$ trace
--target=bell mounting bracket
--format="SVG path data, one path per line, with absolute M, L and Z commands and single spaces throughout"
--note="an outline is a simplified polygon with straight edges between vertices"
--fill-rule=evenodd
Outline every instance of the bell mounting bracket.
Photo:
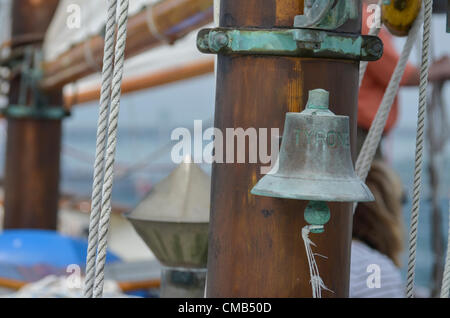
M 0 114 L 8 118 L 21 119 L 32 118 L 42 120 L 59 120 L 70 115 L 70 112 L 62 107 L 49 106 L 46 95 L 41 89 L 39 84 L 42 77 L 42 70 L 40 66 L 42 59 L 42 51 L 32 45 L 28 45 L 15 51 L 10 57 L 4 60 L 0 61 L 0 65 L 5 66 L 9 66 L 12 74 L 20 74 L 20 81 L 19 94 L 17 103 L 11 104 L 6 107 L 0 109 Z
M 224 28 L 200 29 L 197 38 L 197 46 L 200 51 L 208 54 L 239 55 L 265 55 L 337 59 L 367 61 L 375 61 L 381 58 L 383 51 L 383 42 L 376 36 L 363 35 L 348 33 L 339 33 L 321 30 L 304 28 L 284 29 L 244 29 Z

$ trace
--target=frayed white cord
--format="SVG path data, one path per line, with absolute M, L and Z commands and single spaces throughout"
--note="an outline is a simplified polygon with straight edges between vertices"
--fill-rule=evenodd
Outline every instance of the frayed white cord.
M 313 298 L 321 298 L 321 294 L 322 290 L 326 290 L 335 293 L 327 288 L 320 276 L 319 270 L 314 256 L 318 256 L 324 258 L 328 257 L 312 252 L 312 246 L 316 246 L 309 237 L 311 230 L 318 229 L 323 229 L 323 226 L 309 225 L 302 228 L 302 236 L 304 243 L 307 256 L 310 274 L 311 279 L 310 281 L 312 288 L 312 292 Z

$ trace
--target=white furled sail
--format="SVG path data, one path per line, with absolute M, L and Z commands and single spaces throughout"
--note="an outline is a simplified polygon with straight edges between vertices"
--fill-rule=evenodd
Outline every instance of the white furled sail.
M 197 50 L 196 43 L 196 37 L 197 31 L 193 31 L 184 38 L 171 45 L 163 45 L 131 58 L 125 61 L 124 75 L 124 79 L 145 74 L 155 73 L 162 70 L 173 69 L 196 62 L 203 61 L 207 61 L 212 59 L 212 57 L 201 53 Z M 80 93 L 94 85 L 99 85 L 101 77 L 99 72 L 73 84 L 66 85 L 65 89 L 65 93 L 70 95 L 76 91 Z
M 44 43 L 44 60 L 49 61 L 54 59 L 73 46 L 82 42 L 88 38 L 102 33 L 106 22 L 106 13 L 108 1 L 104 0 L 100 1 L 84 0 L 61 0 L 56 11 L 52 21 L 47 31 Z M 159 0 L 134 0 L 130 1 L 129 16 L 133 16 L 149 4 L 155 3 Z
M 102 33 L 105 25 L 107 1 L 69 0 L 62 0 L 59 5 L 46 35 L 43 48 L 45 61 L 52 61 L 72 47 L 92 37 Z M 155 73 L 188 65 L 196 62 L 209 61 L 213 58 L 198 51 L 196 45 L 196 39 L 197 29 L 172 45 L 164 44 L 126 60 L 124 71 L 124 80 L 137 76 Z M 65 86 L 64 91 L 65 95 L 79 94 L 95 86 L 99 86 L 101 78 L 100 74 L 101 66 L 98 64 L 98 72 L 74 83 Z M 135 15 L 147 7 L 156 3 L 161 0 L 135 0 L 130 2 L 129 16 Z M 79 13 L 80 18 L 78 26 L 73 15 Z M 88 53 L 85 58 L 90 58 Z

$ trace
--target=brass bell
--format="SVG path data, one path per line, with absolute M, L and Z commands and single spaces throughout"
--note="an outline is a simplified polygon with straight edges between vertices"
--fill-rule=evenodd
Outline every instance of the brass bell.
M 350 149 L 349 116 L 338 116 L 329 110 L 329 93 L 321 88 L 309 92 L 309 99 L 304 111 L 300 113 L 287 113 L 286 118 L 284 132 L 278 161 L 270 173 L 264 176 L 250 192 L 255 195 L 289 199 L 336 202 L 358 202 L 373 201 L 374 197 L 366 185 L 357 176 L 353 167 Z

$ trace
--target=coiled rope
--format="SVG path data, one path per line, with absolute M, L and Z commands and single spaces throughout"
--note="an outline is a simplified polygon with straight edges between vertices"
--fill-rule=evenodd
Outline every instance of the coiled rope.
M 118 118 L 120 107 L 120 100 L 125 51 L 128 15 L 129 0 L 120 0 L 117 24 L 117 37 L 114 51 L 112 51 L 114 43 L 114 35 L 112 39 L 105 36 L 104 63 L 102 81 L 101 107 L 99 117 L 96 156 L 94 175 L 90 229 L 89 240 L 86 277 L 85 297 L 102 297 L 104 280 L 104 268 L 106 257 L 107 239 L 111 210 L 111 199 L 113 180 L 113 173 L 117 136 Z M 107 32 L 114 34 L 117 0 L 110 0 L 108 9 Z M 96 254 L 95 264 L 92 260 Z M 113 75 L 111 80 L 111 71 Z
M 408 298 L 414 297 L 414 284 L 417 241 L 417 236 L 419 212 L 422 173 L 425 124 L 425 119 L 427 103 L 428 75 L 429 71 L 431 28 L 431 24 L 433 4 L 433 0 L 423 0 L 424 12 L 424 21 L 422 47 L 422 58 L 420 74 L 419 99 L 419 103 L 417 127 L 415 165 L 413 196 L 413 204 L 411 214 L 411 218 L 409 240 L 409 252 L 406 294 Z

